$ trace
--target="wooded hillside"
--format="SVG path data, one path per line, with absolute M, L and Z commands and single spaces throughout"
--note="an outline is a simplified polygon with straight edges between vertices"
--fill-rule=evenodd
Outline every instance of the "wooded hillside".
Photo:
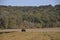
M 56 5 L 54 6 L 50 5 L 40 6 L 36 7 L 38 6 L 6 6 L 0 5 L 0 28 L 2 29 L 6 29 L 10 28 L 8 29 L 19 28 L 17 29 L 22 28 L 52 28 L 50 27 L 54 28 L 52 27 L 56 28 L 54 27 L 60 27 L 60 5 Z

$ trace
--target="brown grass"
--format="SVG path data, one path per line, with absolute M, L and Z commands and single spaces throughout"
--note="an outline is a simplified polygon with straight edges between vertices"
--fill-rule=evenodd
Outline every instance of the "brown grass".
M 13 32 L 11 33 L 6 33 L 0 34 L 0 40 L 60 40 L 60 33 L 58 32 Z

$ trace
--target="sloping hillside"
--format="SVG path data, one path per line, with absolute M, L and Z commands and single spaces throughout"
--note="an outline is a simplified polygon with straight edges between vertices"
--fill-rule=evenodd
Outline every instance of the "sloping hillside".
M 60 5 L 52 6 L 53 5 L 40 6 L 36 7 L 38 6 L 6 6 L 0 5 L 0 28 L 2 29 L 6 28 L 4 29 L 9 28 L 9 29 L 13 28 L 11 29 L 16 28 L 45 28 L 56 27 L 60 27 Z

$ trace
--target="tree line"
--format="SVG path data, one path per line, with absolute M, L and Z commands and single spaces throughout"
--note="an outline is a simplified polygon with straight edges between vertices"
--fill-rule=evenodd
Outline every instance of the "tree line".
M 50 5 L 40 6 L 36 7 L 38 6 L 8 6 L 0 5 L 0 29 L 14 29 L 27 28 L 54 28 L 52 27 L 56 28 L 54 27 L 60 27 L 60 5 L 56 5 L 54 6 Z

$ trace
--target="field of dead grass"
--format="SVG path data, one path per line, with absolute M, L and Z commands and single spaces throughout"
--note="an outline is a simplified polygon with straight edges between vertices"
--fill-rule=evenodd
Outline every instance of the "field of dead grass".
M 14 32 L 10 33 L 6 33 L 0 34 L 0 40 L 60 40 L 60 32 Z

